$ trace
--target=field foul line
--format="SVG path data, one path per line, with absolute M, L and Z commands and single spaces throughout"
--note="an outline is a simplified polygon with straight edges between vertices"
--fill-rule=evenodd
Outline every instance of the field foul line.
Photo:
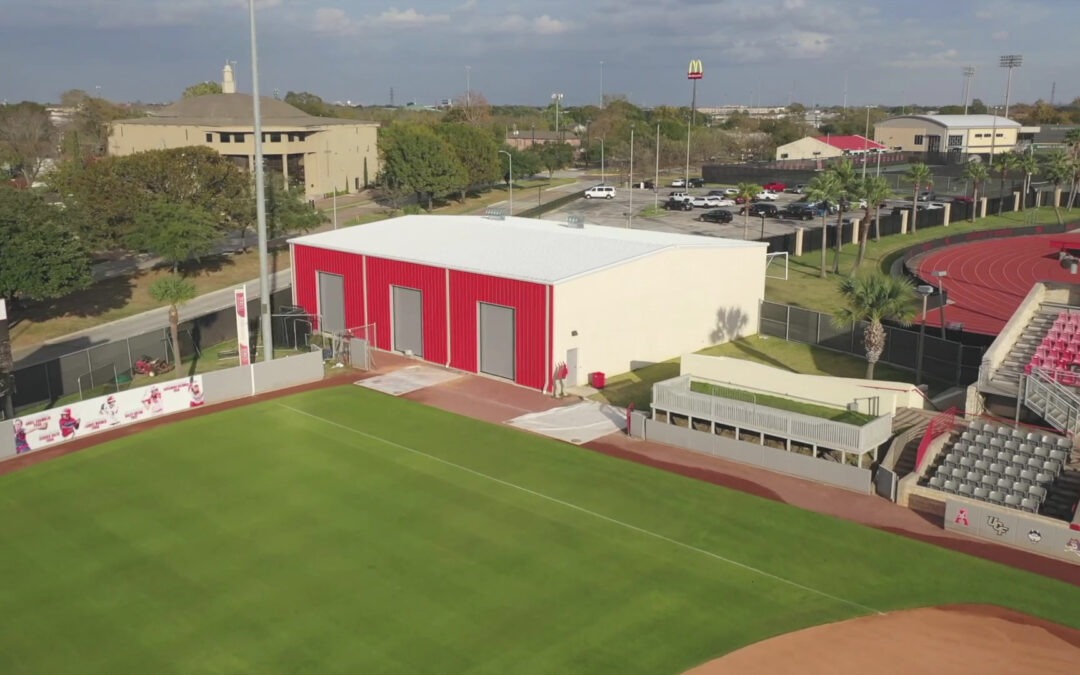
M 799 583 L 698 547 L 565 501 L 413 448 L 288 405 L 277 403 L 280 407 L 338 428 L 462 471 L 498 484 L 591 516 L 595 518 L 700 554 L 821 597 L 874 614 L 883 615 L 882 611 Z

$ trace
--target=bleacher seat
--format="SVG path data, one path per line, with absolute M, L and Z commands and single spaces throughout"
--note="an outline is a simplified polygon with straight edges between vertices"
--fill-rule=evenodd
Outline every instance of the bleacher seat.
M 945 482 L 943 487 L 944 491 L 954 494 L 956 494 L 958 490 L 958 484 L 955 482 L 950 480 Z
M 930 478 L 929 482 L 930 486 L 940 490 L 943 488 L 945 482 L 940 475 L 936 475 Z
M 1028 512 L 1032 513 L 1036 513 L 1038 505 L 1037 502 L 1029 498 L 1021 499 L 1021 509 Z
M 1032 486 L 1028 488 L 1028 492 L 1031 498 L 1036 499 L 1040 504 L 1045 500 L 1047 493 L 1046 489 L 1042 487 L 1038 486 Z
M 1003 464 L 999 463 L 993 463 L 983 470 L 991 475 L 991 477 L 1002 478 L 1005 474 L 1005 468 Z M 976 464 L 976 469 L 979 470 L 978 464 Z
M 1004 474 L 1005 476 L 1010 478 L 1015 481 L 1020 480 L 1020 469 L 1010 465 L 1005 467 Z
M 1020 507 L 1022 502 L 1022 498 L 1014 494 L 1006 495 L 1005 502 L 1005 506 L 1010 506 L 1016 508 Z
M 974 488 L 965 482 L 964 484 L 959 485 L 958 491 L 961 496 L 970 497 L 974 497 Z
M 1036 472 L 1029 469 L 1021 470 L 1020 476 L 1020 480 L 1026 484 L 1031 485 L 1035 483 L 1036 477 Z
M 1063 464 L 1063 465 L 1068 463 L 1069 454 L 1065 451 L 1056 449 L 1049 452 L 1049 456 L 1051 460 L 1057 461 Z
M 989 493 L 989 491 L 982 487 L 974 488 L 974 498 L 983 501 L 987 501 Z
M 991 491 L 988 497 L 988 501 L 995 504 L 1002 505 L 1005 503 L 1005 495 L 998 491 Z

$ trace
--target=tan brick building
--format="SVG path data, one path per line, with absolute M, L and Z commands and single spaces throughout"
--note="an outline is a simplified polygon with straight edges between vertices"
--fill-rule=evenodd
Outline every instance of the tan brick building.
M 378 124 L 343 119 L 314 117 L 280 100 L 260 96 L 265 166 L 267 170 L 283 174 L 290 183 L 303 186 L 307 197 L 312 200 L 337 191 L 351 192 L 365 188 L 374 181 L 378 170 L 377 134 Z M 250 94 L 235 93 L 231 67 L 226 65 L 222 93 L 188 98 L 165 107 L 144 118 L 120 120 L 110 124 L 108 155 L 124 155 L 155 149 L 200 146 L 210 147 L 248 171 L 254 167 L 253 98 Z

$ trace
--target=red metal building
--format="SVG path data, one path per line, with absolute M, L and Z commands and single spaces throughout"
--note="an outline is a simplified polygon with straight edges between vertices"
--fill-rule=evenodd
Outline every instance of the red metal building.
M 686 279 L 675 280 L 679 290 L 701 277 L 701 269 L 735 269 L 714 257 L 701 261 L 701 268 L 664 257 L 662 271 L 640 265 L 681 248 L 725 252 L 752 248 L 764 269 L 764 246 L 729 240 L 512 218 L 507 219 L 476 216 L 409 216 L 291 239 L 293 303 L 315 317 L 316 331 L 339 334 L 347 330 L 367 337 L 377 349 L 405 353 L 445 367 L 507 379 L 530 388 L 550 391 L 555 364 L 566 361 L 571 371 L 566 384 L 576 385 L 588 371 L 628 371 L 634 359 L 658 358 L 640 348 L 643 339 L 651 353 L 661 349 L 666 359 L 693 345 L 677 337 L 676 323 L 663 317 L 672 305 L 670 288 L 657 290 L 657 299 L 663 306 L 646 315 L 646 328 L 621 339 L 619 322 L 609 318 L 616 309 L 609 288 L 628 288 L 635 280 L 652 274 L 672 280 L 670 269 L 685 270 Z M 701 307 L 699 335 L 715 324 L 715 305 Z M 758 298 L 743 311 L 756 315 Z M 647 290 L 637 297 L 648 306 Z

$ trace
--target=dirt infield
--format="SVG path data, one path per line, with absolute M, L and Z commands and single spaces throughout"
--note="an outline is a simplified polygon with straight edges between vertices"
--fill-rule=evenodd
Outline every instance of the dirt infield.
M 956 605 L 903 611 L 866 617 L 814 627 L 759 642 L 687 671 L 687 675 L 741 675 L 793 673 L 804 675 L 826 674 L 977 673 L 981 675 L 1015 673 L 1076 673 L 1080 662 L 1080 631 L 1044 621 L 1000 607 L 979 605 Z

